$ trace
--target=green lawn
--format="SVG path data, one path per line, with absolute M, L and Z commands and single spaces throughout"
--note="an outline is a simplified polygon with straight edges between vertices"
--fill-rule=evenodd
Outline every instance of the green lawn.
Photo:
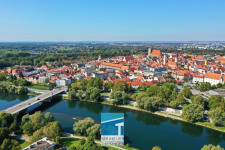
M 207 127 L 211 128 L 225 132 L 225 127 L 218 127 L 213 124 L 214 123 L 206 122 L 197 122 L 196 124 L 202 125 Z
M 75 145 L 73 146 L 78 146 L 78 145 L 80 141 L 81 140 L 76 138 L 70 137 L 61 137 L 62 141 L 62 145 L 66 146 L 70 147 L 68 146 Z M 104 150 L 116 150 L 118 149 L 108 146 L 103 146 Z M 125 146 L 118 146 L 127 150 L 137 150 L 139 149 L 132 148 L 128 148 Z M 99 143 L 98 145 L 100 145 Z
M 137 90 L 133 93 L 136 94 L 143 94 L 145 92 Z
M 18 140 L 19 143 L 21 147 L 21 149 L 23 149 L 28 146 L 30 145 L 30 143 L 26 141 L 22 140 Z
M 70 147 L 69 146 L 75 145 L 73 146 L 78 146 L 80 139 L 78 139 L 70 137 L 63 137 L 61 138 L 62 140 L 63 145 L 62 143 L 62 145 Z
M 49 90 L 49 88 L 45 86 L 39 85 L 30 85 L 32 86 L 28 86 L 28 88 L 36 89 L 43 90 Z

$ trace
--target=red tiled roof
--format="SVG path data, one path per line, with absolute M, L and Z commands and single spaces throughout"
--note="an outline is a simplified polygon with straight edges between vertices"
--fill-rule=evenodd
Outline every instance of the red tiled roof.
M 144 84 L 149 85 L 153 85 L 153 82 L 127 82 L 127 84 L 131 84 L 133 86 L 138 86 L 139 84 L 139 86 Z
M 119 64 L 111 63 L 103 62 L 102 65 L 107 66 L 119 68 L 121 68 L 123 64 Z
M 162 54 L 160 50 L 153 50 L 151 54 L 151 55 L 156 56 L 162 56 Z
M 213 79 L 218 80 L 221 78 L 221 74 L 219 74 L 207 72 L 205 76 L 205 78 Z
M 176 62 L 169 61 L 167 64 L 170 66 L 177 66 Z

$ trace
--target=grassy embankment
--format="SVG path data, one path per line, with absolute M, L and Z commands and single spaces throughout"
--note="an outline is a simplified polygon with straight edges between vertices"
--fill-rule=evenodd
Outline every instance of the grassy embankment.
M 62 145 L 67 146 L 68 146 L 68 147 L 72 145 L 77 146 L 78 146 L 78 145 L 80 141 L 81 140 L 76 138 L 70 137 L 64 137 L 60 138 L 62 139 Z M 103 146 L 104 150 L 118 150 L 116 148 L 108 146 Z M 124 146 L 118 146 L 127 150 L 139 150 L 134 148 Z
M 49 90 L 49 87 L 41 85 L 33 85 L 26 87 L 29 88 L 41 90 Z

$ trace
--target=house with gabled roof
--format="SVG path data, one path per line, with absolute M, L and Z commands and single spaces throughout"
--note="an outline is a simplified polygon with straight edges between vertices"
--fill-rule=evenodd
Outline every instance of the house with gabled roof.
M 204 82 L 208 82 L 212 85 L 217 85 L 219 83 L 223 83 L 223 75 L 221 74 L 207 72 L 204 79 Z

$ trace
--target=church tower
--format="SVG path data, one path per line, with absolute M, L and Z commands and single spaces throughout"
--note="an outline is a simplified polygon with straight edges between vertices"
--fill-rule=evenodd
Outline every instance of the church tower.
M 178 67 L 179 62 L 178 53 L 176 53 L 175 61 Z
M 151 56 L 152 51 L 150 47 L 148 50 L 148 56 Z
M 208 64 L 208 60 L 206 58 L 205 60 L 205 66 L 209 65 Z
M 164 54 L 163 64 L 165 65 L 167 62 L 167 54 Z

